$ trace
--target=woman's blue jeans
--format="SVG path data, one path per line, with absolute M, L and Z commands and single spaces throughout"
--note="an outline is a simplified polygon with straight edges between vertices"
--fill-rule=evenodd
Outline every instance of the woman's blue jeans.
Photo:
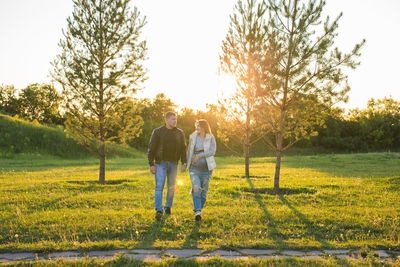
M 189 172 L 192 185 L 192 195 L 194 207 L 194 211 L 201 211 L 204 206 L 206 202 L 207 194 L 209 186 L 210 179 L 212 174 L 212 170 L 210 171 L 205 171 L 199 170 L 195 168 L 190 168 Z
M 161 161 L 159 164 L 155 164 L 156 168 L 155 181 L 156 186 L 155 187 L 155 207 L 156 211 L 160 211 L 163 212 L 162 202 L 163 194 L 163 190 L 165 185 L 165 181 L 167 178 L 167 193 L 165 207 L 172 207 L 175 190 L 177 171 L 178 166 L 177 163 L 173 162 Z

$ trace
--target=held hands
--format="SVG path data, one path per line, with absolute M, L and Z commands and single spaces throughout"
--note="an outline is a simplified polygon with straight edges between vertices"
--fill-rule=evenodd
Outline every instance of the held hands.
M 196 155 L 193 160 L 193 163 L 196 163 L 200 158 Z
M 154 165 L 150 167 L 150 171 L 152 174 L 156 174 L 156 166 Z

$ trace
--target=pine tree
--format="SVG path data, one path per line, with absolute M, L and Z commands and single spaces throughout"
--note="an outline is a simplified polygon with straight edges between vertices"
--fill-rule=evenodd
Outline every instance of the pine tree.
M 343 71 L 343 67 L 355 68 L 360 64 L 353 59 L 360 57 L 360 50 L 365 42 L 365 40 L 354 46 L 353 50 L 348 53 L 341 53 L 338 48 L 334 48 L 334 40 L 337 35 L 338 23 L 343 14 L 331 21 L 328 16 L 323 23 L 321 18 L 325 0 L 311 0 L 307 1 L 295 0 L 268 0 L 267 6 L 268 10 L 265 28 L 267 33 L 267 42 L 265 48 L 262 66 L 263 82 L 258 90 L 263 99 L 263 117 L 269 129 L 269 134 L 265 139 L 270 146 L 276 153 L 276 164 L 274 180 L 274 192 L 279 193 L 280 166 L 282 153 L 296 142 L 311 135 L 315 134 L 315 128 L 323 123 L 320 115 L 323 107 L 329 107 L 340 101 L 346 101 L 348 92 L 350 88 L 347 75 Z
M 227 143 L 236 137 L 243 145 L 243 149 L 245 161 L 245 177 L 249 178 L 249 166 L 250 146 L 262 137 L 257 134 L 260 133 L 256 126 L 254 116 L 255 111 L 258 104 L 257 89 L 257 85 L 259 81 L 259 67 L 265 41 L 264 19 L 263 17 L 266 9 L 264 4 L 257 4 L 255 0 L 248 0 L 244 3 L 239 0 L 235 6 L 234 14 L 230 18 L 230 26 L 226 38 L 223 42 L 222 49 L 222 54 L 220 58 L 221 69 L 235 79 L 237 83 L 237 88 L 235 92 L 231 97 L 219 101 L 219 112 L 221 116 L 219 137 Z
M 99 183 L 105 184 L 105 174 L 106 144 L 111 134 L 114 119 L 118 116 L 116 107 L 137 90 L 145 78 L 146 72 L 141 63 L 146 58 L 146 42 L 139 39 L 141 31 L 146 23 L 145 17 L 141 18 L 139 12 L 135 7 L 132 12 L 129 6 L 130 0 L 74 0 L 74 9 L 72 14 L 67 20 L 68 25 L 59 44 L 62 51 L 53 62 L 54 70 L 51 76 L 62 86 L 63 94 L 66 98 L 66 126 L 76 139 L 97 154 L 100 160 Z M 126 125 L 127 129 L 135 125 Z

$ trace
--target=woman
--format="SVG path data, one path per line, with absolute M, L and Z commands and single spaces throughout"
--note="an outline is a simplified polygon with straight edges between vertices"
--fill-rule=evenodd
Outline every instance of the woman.
M 196 131 L 190 136 L 189 146 L 187 158 L 187 168 L 189 172 L 192 185 L 192 195 L 196 222 L 201 220 L 201 211 L 205 204 L 211 176 L 212 172 L 216 165 L 214 158 L 216 150 L 216 142 L 214 137 L 211 132 L 210 126 L 206 120 L 202 119 L 203 120 L 197 120 L 195 124 Z

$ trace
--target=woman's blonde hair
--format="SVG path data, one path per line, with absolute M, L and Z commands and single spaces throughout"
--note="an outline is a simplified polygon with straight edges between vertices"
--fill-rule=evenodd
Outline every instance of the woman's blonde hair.
M 201 120 L 196 120 L 195 125 L 195 127 L 197 127 L 197 123 L 199 123 L 200 128 L 202 128 L 206 134 L 209 133 L 207 134 L 212 134 L 211 129 L 208 122 L 204 119 L 199 119 Z

